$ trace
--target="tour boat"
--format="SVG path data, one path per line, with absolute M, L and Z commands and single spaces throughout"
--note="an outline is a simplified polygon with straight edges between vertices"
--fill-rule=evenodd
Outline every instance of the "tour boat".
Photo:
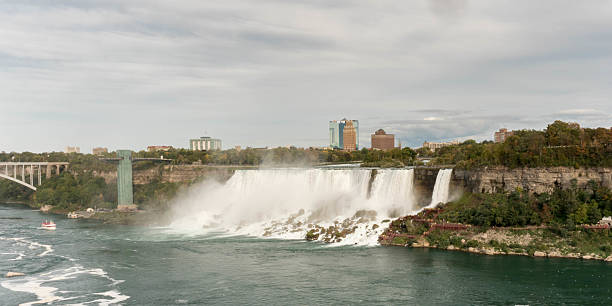
M 44 229 L 51 230 L 55 230 L 56 228 L 56 224 L 52 221 L 44 221 L 41 226 Z

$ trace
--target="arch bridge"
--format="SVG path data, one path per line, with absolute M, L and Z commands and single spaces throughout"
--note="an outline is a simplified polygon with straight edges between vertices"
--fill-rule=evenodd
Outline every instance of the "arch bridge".
M 41 185 L 43 176 L 42 177 L 43 168 L 45 173 L 45 178 L 50 178 L 53 174 L 58 175 L 62 172 L 67 170 L 70 162 L 0 162 L 0 178 L 11 180 L 35 191 L 37 190 L 36 186 Z

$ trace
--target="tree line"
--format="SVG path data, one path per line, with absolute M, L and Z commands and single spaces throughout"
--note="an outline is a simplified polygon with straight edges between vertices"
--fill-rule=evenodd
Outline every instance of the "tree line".
M 324 163 L 363 162 L 371 163 L 389 160 L 397 161 L 406 166 L 414 164 L 417 155 L 415 151 L 409 148 L 397 148 L 387 151 L 364 149 L 348 152 L 337 150 L 317 149 L 311 148 L 280 147 L 271 149 L 259 148 L 248 148 L 240 150 L 235 149 L 204 151 L 194 151 L 187 149 L 171 149 L 167 151 L 138 151 L 133 153 L 133 158 L 157 158 L 172 159 L 171 164 L 240 165 L 260 165 L 264 164 L 281 165 L 312 165 Z M 105 162 L 102 158 L 113 158 L 117 155 L 113 152 L 98 156 L 87 154 L 53 152 L 49 153 L 33 153 L 29 152 L 17 153 L 8 153 L 2 152 L 0 156 L 0 161 L 43 162 L 68 161 L 72 170 L 79 172 L 86 171 L 112 171 L 117 167 L 113 163 Z M 134 163 L 135 170 L 150 167 L 155 164 L 151 162 Z
M 557 188 L 553 192 L 537 194 L 519 190 L 510 193 L 478 194 L 466 193 L 457 201 L 447 204 L 439 217 L 447 221 L 488 227 L 490 226 L 507 227 L 548 224 L 553 225 L 573 226 L 583 224 L 595 224 L 604 216 L 612 216 L 612 193 L 609 189 L 591 181 L 586 188 L 579 189 L 574 182 L 573 187 L 566 189 Z
M 559 121 L 555 121 L 542 131 L 532 130 L 524 130 L 516 131 L 502 143 L 494 143 L 487 141 L 480 143 L 470 140 L 458 145 L 450 146 L 439 149 L 434 153 L 424 150 L 419 153 L 433 157 L 432 164 L 453 164 L 460 168 L 476 168 L 490 166 L 503 166 L 511 168 L 524 167 L 548 167 L 555 166 L 578 167 L 612 167 L 612 129 L 598 128 L 594 129 L 586 128 L 581 128 L 576 124 Z

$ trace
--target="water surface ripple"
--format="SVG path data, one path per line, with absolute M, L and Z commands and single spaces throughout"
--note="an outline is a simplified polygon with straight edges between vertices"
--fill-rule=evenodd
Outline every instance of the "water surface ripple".
M 266 239 L 238 236 L 229 237 L 220 235 L 190 236 L 175 234 L 164 229 L 104 225 L 55 217 L 59 229 L 54 232 L 37 229 L 46 215 L 16 206 L 0 205 L 0 274 L 12 271 L 27 273 L 26 277 L 0 278 L 0 296 L 3 304 L 10 305 L 51 302 L 55 305 L 69 304 L 102 305 L 267 304 L 279 305 L 296 304 L 466 304 L 497 304 L 502 305 L 535 304 L 612 304 L 612 264 L 598 261 L 477 255 L 458 252 L 418 249 L 373 247 L 328 247 L 323 244 L 292 240 Z

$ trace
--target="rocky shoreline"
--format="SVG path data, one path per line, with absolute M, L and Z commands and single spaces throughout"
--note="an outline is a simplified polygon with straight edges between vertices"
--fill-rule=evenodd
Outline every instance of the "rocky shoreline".
M 442 248 L 430 245 L 428 241 L 418 241 L 420 242 L 415 242 L 410 245 L 396 245 L 390 244 L 390 246 L 396 246 L 418 248 L 427 248 L 444 250 L 449 251 L 455 251 L 492 256 L 497 255 L 523 256 L 534 257 L 557 258 L 583 259 L 586 260 L 598 260 L 608 262 L 612 262 L 612 255 L 605 258 L 599 255 L 593 253 L 589 254 L 572 253 L 564 254 L 558 251 L 547 252 L 543 251 L 535 251 L 531 254 L 524 252 L 504 252 L 491 247 L 487 248 L 470 247 L 464 248 L 456 247 L 452 245 Z
M 395 246 L 419 248 L 431 248 L 487 255 L 509 255 L 554 258 L 566 258 L 592 260 L 598 260 L 612 262 L 612 242 L 608 220 L 599 225 L 583 225 L 579 226 L 559 225 L 537 225 L 518 227 L 489 227 L 447 222 L 443 218 L 443 208 L 437 208 L 424 211 L 415 216 L 408 216 L 399 218 L 389 223 L 388 227 L 379 237 L 379 243 L 384 246 Z

